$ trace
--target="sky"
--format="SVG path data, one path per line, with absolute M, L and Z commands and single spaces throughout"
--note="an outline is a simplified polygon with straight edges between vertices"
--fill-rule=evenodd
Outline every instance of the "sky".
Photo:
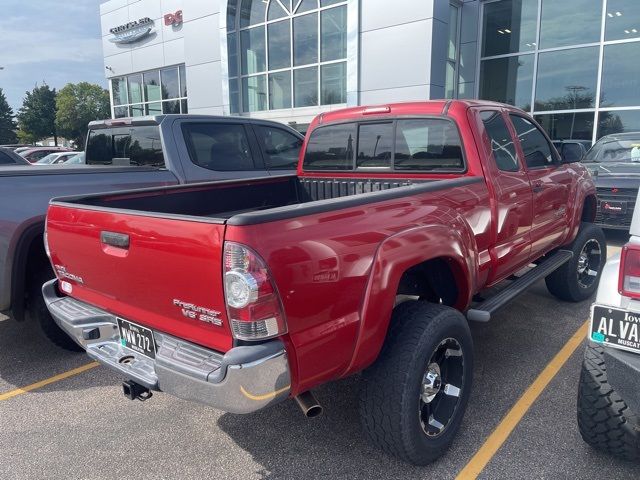
M 68 83 L 86 81 L 107 87 L 105 76 L 102 53 L 99 7 L 105 0 L 75 0 L 71 1 L 51 0 L 1 0 L 2 10 L 0 17 L 0 68 L 0 84 L 15 115 L 20 107 L 26 91 L 45 82 L 50 86 L 59 89 Z

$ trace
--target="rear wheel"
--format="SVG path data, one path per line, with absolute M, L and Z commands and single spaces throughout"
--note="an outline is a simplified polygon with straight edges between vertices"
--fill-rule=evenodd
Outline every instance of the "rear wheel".
M 64 332 L 55 322 L 51 316 L 47 308 L 42 295 L 42 285 L 53 278 L 54 275 L 49 266 L 32 275 L 28 286 L 27 299 L 27 313 L 30 319 L 37 321 L 46 337 L 56 345 L 66 350 L 73 351 L 83 351 L 83 349 Z
M 625 402 L 611 386 L 608 382 L 602 346 L 588 345 L 585 351 L 578 392 L 577 409 L 578 424 L 581 435 L 585 442 L 597 449 L 627 460 L 640 460 L 640 425 L 638 417 L 630 410 Z
M 596 291 L 607 256 L 606 245 L 606 239 L 601 228 L 589 223 L 583 222 L 575 239 L 569 247 L 573 254 L 572 259 L 550 274 L 545 279 L 548 290 L 555 296 L 563 300 L 577 302 L 589 298 Z
M 450 446 L 460 426 L 471 390 L 473 362 L 472 341 L 468 325 L 463 315 L 450 307 L 423 302 L 409 301 L 399 305 L 394 309 L 391 327 L 385 344 L 376 363 L 363 372 L 364 386 L 361 394 L 360 411 L 364 430 L 370 441 L 385 451 L 404 460 L 417 465 L 425 465 L 439 458 Z

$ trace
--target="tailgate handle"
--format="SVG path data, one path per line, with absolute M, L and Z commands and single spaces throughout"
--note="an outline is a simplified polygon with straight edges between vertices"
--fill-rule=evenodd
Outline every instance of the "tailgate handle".
M 101 231 L 100 236 L 101 242 L 104 244 L 123 249 L 128 249 L 130 244 L 130 238 L 128 234 L 119 233 L 106 231 Z

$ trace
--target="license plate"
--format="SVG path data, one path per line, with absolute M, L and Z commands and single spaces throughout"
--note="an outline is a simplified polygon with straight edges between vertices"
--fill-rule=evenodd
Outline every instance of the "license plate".
M 614 201 L 602 200 L 600 206 L 601 204 L 601 210 L 609 214 L 620 215 L 626 214 L 627 210 L 627 202 L 623 201 Z
M 619 349 L 640 353 L 640 314 L 603 306 L 594 305 L 592 309 L 591 325 L 590 330 L 590 338 L 595 342 L 607 345 Z
M 150 329 L 119 318 L 117 320 L 119 328 L 120 338 L 121 345 L 134 351 L 150 358 L 155 358 L 156 351 L 153 333 Z

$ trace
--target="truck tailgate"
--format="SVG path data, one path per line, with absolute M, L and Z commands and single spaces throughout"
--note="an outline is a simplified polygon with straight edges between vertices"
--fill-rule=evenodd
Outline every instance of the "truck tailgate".
M 221 265 L 225 225 L 85 209 L 59 205 L 50 205 L 47 219 L 47 238 L 57 276 L 72 285 L 71 296 L 101 308 L 124 319 L 224 352 L 232 347 L 232 335 L 226 318 Z

